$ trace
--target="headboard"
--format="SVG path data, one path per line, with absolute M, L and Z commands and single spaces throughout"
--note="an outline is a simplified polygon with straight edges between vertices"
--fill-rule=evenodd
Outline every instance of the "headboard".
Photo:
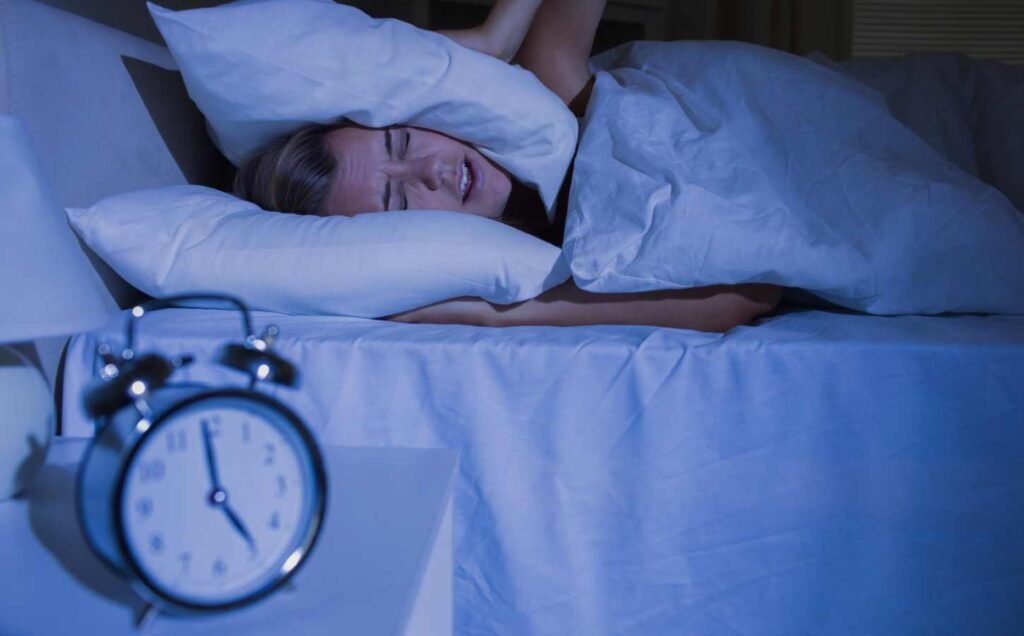
M 104 197 L 129 190 L 190 182 L 223 188 L 230 176 L 230 167 L 213 146 L 206 133 L 203 119 L 188 98 L 170 54 L 164 47 L 32 0 L 0 0 L 0 111 L 23 119 L 59 204 L 63 206 L 89 206 Z M 124 307 L 140 299 L 141 295 L 84 248 L 110 292 L 104 301 Z M 53 381 L 64 339 L 59 342 L 38 342 L 37 347 L 43 368 Z

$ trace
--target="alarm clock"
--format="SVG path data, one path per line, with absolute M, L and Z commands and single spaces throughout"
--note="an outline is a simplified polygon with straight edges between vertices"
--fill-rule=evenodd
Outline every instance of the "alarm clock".
M 80 464 L 77 490 L 78 516 L 89 544 L 102 561 L 125 578 L 147 604 L 142 620 L 153 610 L 172 613 L 202 613 L 222 611 L 252 603 L 281 587 L 309 557 L 324 519 L 327 481 L 319 448 L 302 419 L 278 400 L 256 389 L 261 382 L 297 386 L 299 374 L 291 364 L 270 350 L 276 327 L 257 337 L 252 330 L 248 309 L 237 298 L 209 295 L 189 295 L 161 299 L 133 308 L 127 324 L 126 345 L 118 358 L 107 345 L 100 345 L 101 377 L 85 390 L 85 408 L 97 423 L 97 431 Z M 247 376 L 248 386 L 218 387 L 172 382 L 175 371 L 194 362 L 191 356 L 169 359 L 155 353 L 140 354 L 134 350 L 135 323 L 150 310 L 187 301 L 219 300 L 233 305 L 242 314 L 244 341 L 223 346 L 215 361 Z

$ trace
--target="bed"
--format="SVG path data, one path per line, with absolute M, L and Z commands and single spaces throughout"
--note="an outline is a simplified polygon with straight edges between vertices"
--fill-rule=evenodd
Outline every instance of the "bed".
M 306 373 L 302 390 L 277 393 L 315 425 L 322 441 L 339 444 L 454 448 L 461 464 L 454 498 L 456 631 L 462 634 L 578 634 L 1017 633 L 1022 628 L 1024 485 L 1019 466 L 1024 443 L 1024 317 L 878 317 L 794 309 L 724 335 L 644 327 L 508 328 L 392 324 L 373 320 L 256 315 L 258 328 L 272 322 L 282 329 L 277 349 Z M 182 308 L 151 315 L 140 332 L 140 344 L 172 354 L 193 353 L 203 361 L 239 329 L 236 314 Z M 78 409 L 79 391 L 96 366 L 95 344 L 120 342 L 124 325 L 117 319 L 107 329 L 74 338 L 67 354 L 64 391 L 66 435 L 89 435 L 92 427 Z M 233 372 L 198 362 L 183 380 L 238 383 Z
M 501 329 L 256 313 L 256 326 L 279 325 L 278 351 L 298 364 L 305 376 L 300 390 L 276 389 L 278 397 L 304 415 L 324 443 L 372 446 L 446 447 L 458 450 L 460 465 L 455 494 L 455 629 L 458 634 L 581 634 L 1024 633 L 1024 472 L 1024 316 L 975 315 L 882 317 L 789 305 L 753 325 L 721 334 L 642 327 L 524 327 Z M 24 118 L 63 205 L 86 205 L 110 193 L 153 185 L 189 182 L 213 184 L 224 175 L 195 114 L 175 81 L 172 62 L 161 47 L 27 0 L 0 0 L 5 110 Z M 217 310 L 173 309 L 149 314 L 138 335 L 140 347 L 197 355 L 184 379 L 214 383 L 240 382 L 239 376 L 208 363 L 213 351 L 238 331 L 237 315 Z M 102 330 L 73 337 L 63 358 L 61 390 L 63 435 L 91 436 L 93 427 L 81 412 L 81 389 L 94 375 L 98 342 L 118 343 L 123 336 L 123 312 Z M 139 296 L 107 270 L 112 302 L 126 307 Z

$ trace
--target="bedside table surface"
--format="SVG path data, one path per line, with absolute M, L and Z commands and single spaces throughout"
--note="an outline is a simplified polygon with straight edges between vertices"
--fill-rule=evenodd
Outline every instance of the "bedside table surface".
M 399 634 L 405 627 L 450 497 L 456 461 L 455 452 L 442 449 L 406 449 L 323 446 L 329 484 L 327 515 L 319 539 L 308 561 L 292 579 L 292 585 L 251 606 L 220 615 L 199 618 L 158 615 L 145 633 L 154 635 L 243 633 L 248 635 Z M 36 475 L 26 496 L 0 504 L 0 634 L 69 634 L 73 633 L 136 634 L 134 615 L 142 603 L 128 585 L 97 560 L 82 535 L 75 511 L 75 484 L 78 462 L 89 441 L 57 438 L 49 450 L 46 463 Z

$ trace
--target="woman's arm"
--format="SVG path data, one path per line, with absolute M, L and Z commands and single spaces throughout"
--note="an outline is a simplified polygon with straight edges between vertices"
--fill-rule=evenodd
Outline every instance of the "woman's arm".
M 506 61 L 513 61 L 531 71 L 581 117 L 589 95 L 591 75 L 587 65 L 595 34 L 607 0 L 497 0 L 483 25 L 471 29 L 439 31 L 463 45 Z
M 598 25 L 603 14 L 607 0 L 544 0 L 535 17 L 514 61 L 535 74 L 547 87 L 558 95 L 578 116 L 582 116 L 588 101 L 592 75 L 589 70 L 588 63 Z
M 497 0 L 488 15 L 483 25 L 474 28 L 455 30 L 444 30 L 438 31 L 464 46 L 508 62 L 512 59 L 520 47 L 543 0 Z
M 773 309 L 781 298 L 781 288 L 775 285 L 751 284 L 649 292 L 612 294 L 587 292 L 579 289 L 571 281 L 548 291 L 534 299 L 510 305 L 495 305 L 476 298 L 463 297 L 388 317 L 388 319 L 404 322 L 452 324 L 468 324 L 491 327 L 537 325 L 562 326 L 610 324 L 662 326 L 723 333 L 736 326 L 749 323 Z

